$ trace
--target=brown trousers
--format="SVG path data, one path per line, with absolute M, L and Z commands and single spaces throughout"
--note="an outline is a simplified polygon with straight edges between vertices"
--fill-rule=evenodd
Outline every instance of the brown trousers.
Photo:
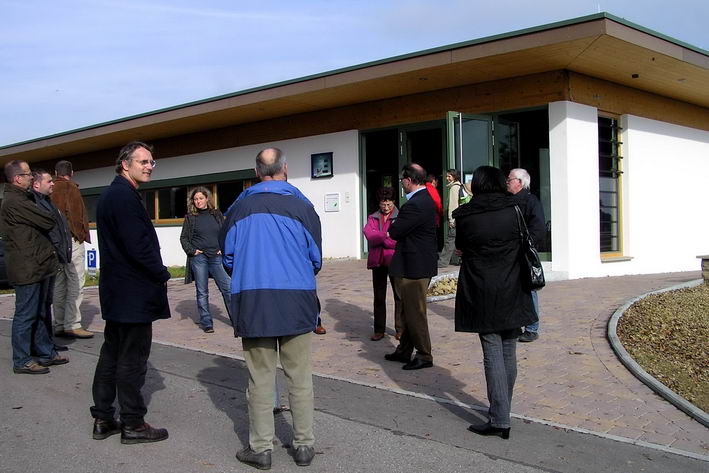
M 399 345 L 395 351 L 405 357 L 410 357 L 415 347 L 416 357 L 424 361 L 432 361 L 431 346 L 427 316 L 426 293 L 431 278 L 411 279 L 395 277 L 394 284 L 401 299 L 402 311 L 402 333 Z

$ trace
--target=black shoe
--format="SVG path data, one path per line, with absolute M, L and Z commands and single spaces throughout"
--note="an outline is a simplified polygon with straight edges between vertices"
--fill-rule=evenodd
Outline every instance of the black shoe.
M 204 333 L 214 333 L 214 331 L 213 327 L 205 327 L 207 328 L 203 328 Z
M 38 362 L 40 365 L 46 367 L 64 364 L 69 363 L 69 359 L 57 353 L 53 358 L 49 359 L 40 359 Z
M 408 357 L 399 352 L 395 352 L 388 354 L 385 355 L 384 358 L 389 361 L 395 361 L 404 363 L 408 363 L 411 361 L 411 357 L 409 355 Z
M 95 419 L 93 429 L 93 439 L 98 440 L 102 440 L 121 432 L 121 424 L 114 419 L 109 420 L 99 419 Z
M 525 331 L 518 339 L 519 342 L 532 342 L 538 339 L 539 336 L 537 332 L 535 332 Z
M 309 466 L 314 458 L 315 454 L 314 448 L 312 446 L 308 446 L 300 445 L 296 450 L 294 456 L 295 461 L 296 465 L 301 466 Z
M 63 351 L 68 351 L 68 347 L 67 346 L 57 345 L 55 343 L 54 348 L 54 350 L 58 352 Z
M 409 362 L 402 367 L 403 370 L 416 370 L 424 368 L 429 368 L 433 366 L 432 361 L 424 361 L 419 358 L 415 358 Z
M 241 462 L 262 470 L 267 470 L 271 468 L 271 450 L 265 450 L 264 452 L 258 453 L 252 450 L 250 446 L 236 453 L 236 458 Z
M 122 426 L 121 431 L 121 444 L 133 444 L 155 442 L 161 441 L 168 438 L 168 433 L 166 429 L 162 428 L 154 428 L 144 422 L 142 425 L 135 427 Z
M 472 432 L 480 435 L 487 436 L 497 436 L 503 439 L 509 439 L 510 433 L 510 428 L 500 428 L 492 426 L 488 423 L 480 425 L 471 425 L 466 429 Z

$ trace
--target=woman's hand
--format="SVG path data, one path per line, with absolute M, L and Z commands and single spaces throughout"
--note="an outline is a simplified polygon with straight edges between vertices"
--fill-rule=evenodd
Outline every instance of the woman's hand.
M 195 251 L 194 256 L 196 256 L 203 253 L 203 251 L 198 249 L 196 250 Z

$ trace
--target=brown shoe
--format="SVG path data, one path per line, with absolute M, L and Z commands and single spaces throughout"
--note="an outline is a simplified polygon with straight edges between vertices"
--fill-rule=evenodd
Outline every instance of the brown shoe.
M 155 428 L 144 422 L 142 425 L 135 427 L 130 427 L 123 425 L 121 429 L 121 444 L 133 444 L 155 442 L 161 441 L 168 438 L 168 433 L 166 429 L 162 428 Z
M 375 333 L 371 336 L 370 340 L 374 341 L 378 341 L 384 338 L 385 334 L 383 333 Z
M 401 332 L 396 332 L 395 337 L 396 340 L 400 340 L 401 336 Z
M 67 338 L 73 338 L 86 339 L 94 337 L 94 333 L 88 331 L 82 328 L 76 328 L 78 329 L 65 330 L 63 336 Z
M 314 332 L 319 335 L 323 335 L 327 333 L 325 328 L 321 325 L 318 325 L 315 330 Z
M 13 372 L 17 374 L 45 374 L 51 371 L 46 367 L 42 366 L 35 361 L 31 360 L 21 368 L 13 368 Z

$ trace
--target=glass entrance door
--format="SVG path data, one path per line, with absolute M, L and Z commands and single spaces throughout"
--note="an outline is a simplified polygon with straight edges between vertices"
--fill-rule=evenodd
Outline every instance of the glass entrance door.
M 448 112 L 447 117 L 448 147 L 448 167 L 460 170 L 462 182 L 467 183 L 471 181 L 473 172 L 479 166 L 493 164 L 493 122 L 490 116 L 471 115 L 458 112 Z

